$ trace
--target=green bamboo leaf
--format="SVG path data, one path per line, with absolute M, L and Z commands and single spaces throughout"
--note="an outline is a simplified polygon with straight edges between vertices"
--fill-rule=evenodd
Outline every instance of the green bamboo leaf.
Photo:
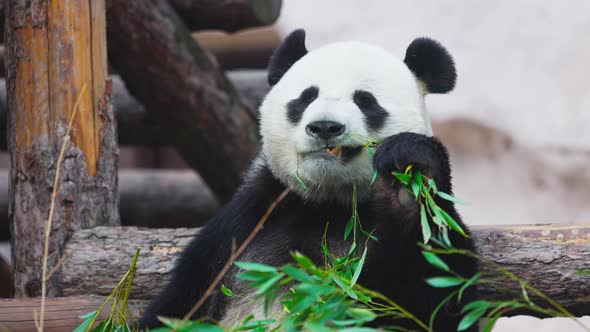
M 307 191 L 308 189 L 308 188 L 305 183 L 300 176 L 297 170 L 296 172 L 296 178 L 303 189 Z
M 307 257 L 298 252 L 294 252 L 292 255 L 293 259 L 302 267 L 308 270 L 314 270 L 315 266 L 311 260 Z
M 415 172 L 412 177 L 413 182 L 421 186 L 419 187 L 423 187 L 423 175 L 419 172 Z M 410 175 L 412 175 L 411 172 Z
M 470 327 L 480 319 L 485 313 L 487 309 L 487 307 L 480 307 L 478 308 L 473 310 L 463 317 L 459 324 L 458 329 L 458 331 L 463 331 L 469 328 Z
M 373 185 L 376 180 L 378 176 L 378 171 L 376 170 L 374 170 L 372 176 L 370 184 Z
M 125 323 L 126 324 L 121 324 L 116 327 L 114 331 L 115 332 L 132 332 L 131 328 Z
M 361 321 L 364 322 L 369 322 L 375 319 L 377 316 L 372 310 L 364 308 L 349 308 L 348 313 L 351 317 Z
M 355 224 L 355 218 L 356 217 L 352 216 L 347 223 L 344 234 L 344 240 L 347 240 Z
M 443 242 L 443 244 L 447 246 L 447 247 L 451 247 L 452 246 L 448 233 L 448 229 L 447 227 L 443 227 L 439 230 L 441 231 L 441 235 Z
M 426 279 L 426 282 L 433 287 L 438 288 L 444 288 L 456 286 L 463 283 L 465 281 L 461 278 L 455 277 L 448 277 L 444 276 L 446 277 L 434 277 Z
M 409 182 L 411 178 L 411 175 L 406 174 L 398 172 L 392 172 L 393 176 L 399 180 L 402 184 L 407 185 L 408 185 Z
M 303 330 L 307 330 L 313 332 L 333 332 L 333 330 L 331 328 L 327 327 L 322 324 L 318 322 L 307 322 L 305 325 L 305 329 Z
M 249 271 L 247 272 L 241 272 L 236 274 L 236 277 L 243 280 L 254 282 L 262 282 L 268 278 L 268 273 L 259 272 L 255 271 Z
M 590 275 L 590 269 L 582 269 L 584 270 L 580 270 L 576 271 L 576 274 L 581 275 Z
M 449 226 L 449 227 L 465 237 L 469 237 L 468 236 L 457 222 L 448 213 L 441 209 L 439 209 L 440 213 L 442 214 L 444 219 Z
M 497 313 L 490 319 L 486 325 L 480 332 L 491 332 L 493 328 L 494 328 L 497 321 L 501 316 L 501 313 Z
M 234 295 L 234 293 L 228 288 L 223 284 L 221 286 L 221 290 L 224 295 L 228 297 L 233 297 Z
M 107 332 L 111 331 L 113 323 L 113 322 L 111 318 L 107 318 L 109 319 L 104 320 L 97 325 L 93 330 L 92 328 L 92 332 Z
M 458 301 L 461 301 L 462 295 L 464 291 L 480 278 L 481 274 L 478 272 L 465 283 L 460 289 L 458 293 L 458 298 L 457 296 Z
M 424 243 L 427 244 L 431 238 L 432 232 L 430 228 L 430 226 L 427 219 L 426 211 L 424 205 L 421 205 L 421 224 L 423 239 Z
M 282 277 L 282 276 L 283 275 L 279 274 L 277 275 L 272 277 L 257 287 L 257 289 L 256 293 L 259 295 L 266 293 L 269 289 L 275 285 Z
M 346 328 L 338 329 L 338 332 L 375 332 L 382 331 L 382 330 L 374 328 L 366 327 L 349 327 L 351 328 Z
M 276 320 L 272 319 L 266 319 L 264 320 L 251 320 L 246 322 L 242 325 L 235 329 L 234 331 L 244 331 L 253 330 L 257 328 L 264 327 L 276 323 Z M 266 329 L 262 330 L 265 331 Z
M 450 201 L 459 204 L 465 205 L 469 204 L 455 197 L 443 192 L 438 191 L 437 194 L 440 197 L 448 201 Z
M 94 313 L 90 313 L 93 315 L 88 316 L 89 314 L 82 316 L 80 317 L 82 318 L 86 317 L 86 318 L 79 326 L 74 329 L 74 332 L 84 332 L 88 330 L 94 318 Z
M 471 302 L 462 308 L 461 312 L 464 313 L 471 310 L 482 307 L 487 308 L 491 306 L 492 305 L 489 301 L 483 300 L 477 300 Z
M 431 265 L 447 272 L 451 271 L 450 270 L 449 266 L 438 256 L 435 253 L 424 251 L 422 253 L 425 258 Z
M 261 272 L 277 272 L 276 268 L 272 266 L 264 264 L 251 262 L 247 262 L 235 261 L 234 264 L 235 265 L 243 270 Z
M 411 185 L 412 191 L 415 197 L 418 198 L 420 193 L 420 185 L 419 187 L 418 183 L 413 182 Z
M 359 277 L 363 267 L 367 252 L 367 248 L 366 245 L 363 253 L 360 259 L 357 264 L 355 271 L 351 280 L 351 287 L 355 285 Z
M 349 297 L 355 300 L 359 298 L 358 294 L 351 289 L 350 285 L 346 283 L 341 279 L 337 276 L 332 276 L 332 280 L 342 289 L 344 290 Z
M 429 179 L 428 182 L 428 190 L 432 190 L 434 194 L 436 194 L 438 193 L 438 189 L 434 180 L 433 179 Z
M 85 314 L 81 316 L 78 317 L 81 319 L 85 319 L 93 317 L 96 315 L 97 311 L 92 311 L 94 312 L 90 312 Z

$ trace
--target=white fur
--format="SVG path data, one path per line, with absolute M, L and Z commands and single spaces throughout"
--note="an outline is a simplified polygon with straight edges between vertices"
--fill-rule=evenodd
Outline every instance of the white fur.
M 351 183 L 356 183 L 360 198 L 368 191 L 372 172 L 372 160 L 366 148 L 359 156 L 347 163 L 319 158 L 301 160 L 301 154 L 321 148 L 317 140 L 307 134 L 304 128 L 311 122 L 319 120 L 330 120 L 345 124 L 346 132 L 336 145 L 358 146 L 367 140 L 380 140 L 397 133 L 408 131 L 430 135 L 432 131 L 426 112 L 423 89 L 405 63 L 381 48 L 357 42 L 342 42 L 328 45 L 312 51 L 294 64 L 268 94 L 260 108 L 260 118 L 263 156 L 274 175 L 287 185 L 293 185 L 296 191 L 307 199 L 318 201 L 329 199 L 342 199 L 349 203 Z M 380 104 L 390 114 L 380 131 L 373 131 L 365 125 L 364 116 L 351 97 L 356 90 L 365 90 L 371 92 Z M 319 94 L 315 101 L 308 106 L 300 122 L 295 127 L 287 119 L 287 103 L 298 97 L 302 91 L 311 86 L 318 86 Z M 304 189 L 296 178 L 297 173 L 309 189 Z

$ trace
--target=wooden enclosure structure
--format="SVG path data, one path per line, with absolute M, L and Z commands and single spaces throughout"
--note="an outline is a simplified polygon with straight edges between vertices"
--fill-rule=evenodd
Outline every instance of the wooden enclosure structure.
M 230 197 L 240 182 L 242 174 L 258 149 L 255 109 L 268 88 L 263 74 L 245 79 L 224 73 L 210 54 L 198 45 L 191 30 L 214 29 L 232 32 L 246 28 L 269 25 L 275 21 L 281 8 L 281 0 L 238 0 L 226 1 L 196 0 L 110 0 L 32 1 L 0 0 L 3 21 L 4 61 L 6 65 L 7 109 L 2 109 L 3 97 L 0 93 L 0 126 L 7 126 L 8 140 L 0 139 L 0 149 L 8 148 L 12 158 L 10 177 L 10 218 L 14 255 L 14 271 L 18 299 L 0 300 L 0 326 L 16 331 L 34 331 L 33 311 L 38 308 L 38 299 L 24 298 L 39 296 L 44 235 L 60 148 L 67 136 L 50 241 L 49 267 L 57 267 L 49 283 L 48 294 L 57 297 L 48 301 L 46 331 L 60 331 L 79 325 L 78 314 L 94 310 L 102 301 L 97 296 L 107 295 L 127 268 L 136 246 L 142 247 L 132 298 L 140 301 L 152 297 L 166 280 L 178 254 L 198 229 L 160 229 L 156 231 L 133 227 L 118 227 L 119 213 L 131 209 L 133 214 L 148 213 L 140 219 L 181 218 L 168 212 L 159 217 L 163 207 L 150 193 L 157 191 L 168 196 L 182 192 L 187 205 L 196 199 L 207 204 L 190 213 L 191 217 L 204 211 L 211 214 Z M 474 228 L 474 237 L 482 256 L 523 277 L 576 315 L 590 314 L 590 276 L 575 273 L 590 265 L 590 227 L 538 225 Z M 199 176 L 131 171 L 117 173 L 118 148 L 115 122 L 119 123 L 118 143 L 140 145 L 172 144 Z M 492 287 L 481 289 L 484 297 L 491 300 L 505 299 L 520 288 L 504 282 L 505 294 Z M 79 96 L 81 101 L 72 130 L 68 132 L 67 124 Z M 107 53 L 113 76 L 107 76 Z M 168 189 L 158 186 L 163 183 L 174 183 Z

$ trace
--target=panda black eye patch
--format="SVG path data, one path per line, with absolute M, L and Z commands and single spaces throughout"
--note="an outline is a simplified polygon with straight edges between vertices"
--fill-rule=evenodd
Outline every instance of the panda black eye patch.
M 316 86 L 310 86 L 301 92 L 299 97 L 290 101 L 287 105 L 287 117 L 290 122 L 295 126 L 300 121 L 306 108 L 316 99 L 319 93 L 319 88 Z
M 361 90 L 356 90 L 353 95 L 353 100 L 354 102 L 364 114 L 367 126 L 373 130 L 378 130 L 385 124 L 385 120 L 388 116 L 388 112 L 384 108 L 380 106 L 373 94 L 367 91 Z

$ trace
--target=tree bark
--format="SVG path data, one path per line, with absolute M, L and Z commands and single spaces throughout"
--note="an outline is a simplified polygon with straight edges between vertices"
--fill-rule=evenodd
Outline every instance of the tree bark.
M 126 83 L 129 91 L 143 103 L 146 109 L 163 128 L 187 163 L 199 172 L 222 201 L 227 201 L 241 182 L 242 175 L 258 151 L 257 130 L 254 111 L 241 102 L 237 93 L 225 75 L 218 70 L 193 39 L 190 32 L 165 0 L 148 0 L 122 1 L 110 0 L 109 9 L 109 57 L 111 63 Z
M 6 4 L 6 49 L 8 124 L 8 147 L 11 157 L 9 201 L 9 215 L 12 237 L 15 290 L 17 297 L 40 295 L 44 232 L 49 212 L 58 156 L 67 132 L 68 121 L 73 111 L 76 100 L 80 98 L 79 108 L 66 147 L 58 187 L 53 224 L 51 231 L 48 261 L 50 270 L 62 255 L 63 245 L 75 230 L 100 225 L 117 225 L 119 221 L 117 210 L 117 164 L 118 152 L 113 114 L 110 105 L 110 86 L 107 77 L 105 10 L 103 0 L 50 1 L 46 0 L 30 1 L 8 0 Z M 59 271 L 47 282 L 48 295 L 55 296 L 60 294 Z
M 150 230 L 131 227 L 120 228 L 108 227 L 98 227 L 93 229 L 76 232 L 67 246 L 61 279 L 65 295 L 71 296 L 89 294 L 107 295 L 127 269 L 129 260 L 137 246 L 142 248 L 138 262 L 132 297 L 136 299 L 150 299 L 160 291 L 168 279 L 175 260 L 199 229 L 168 229 Z M 473 236 L 480 254 L 484 257 L 515 273 L 578 316 L 590 314 L 590 295 L 589 276 L 576 274 L 577 270 L 587 269 L 590 264 L 590 227 L 574 226 L 541 225 L 537 226 L 519 226 L 473 227 Z M 490 300 L 504 300 L 518 298 L 513 292 L 520 292 L 519 284 L 512 282 L 504 281 L 499 284 L 501 291 L 488 284 L 480 287 L 483 298 Z M 484 275 L 494 274 L 497 269 L 489 264 L 483 263 L 481 268 Z

